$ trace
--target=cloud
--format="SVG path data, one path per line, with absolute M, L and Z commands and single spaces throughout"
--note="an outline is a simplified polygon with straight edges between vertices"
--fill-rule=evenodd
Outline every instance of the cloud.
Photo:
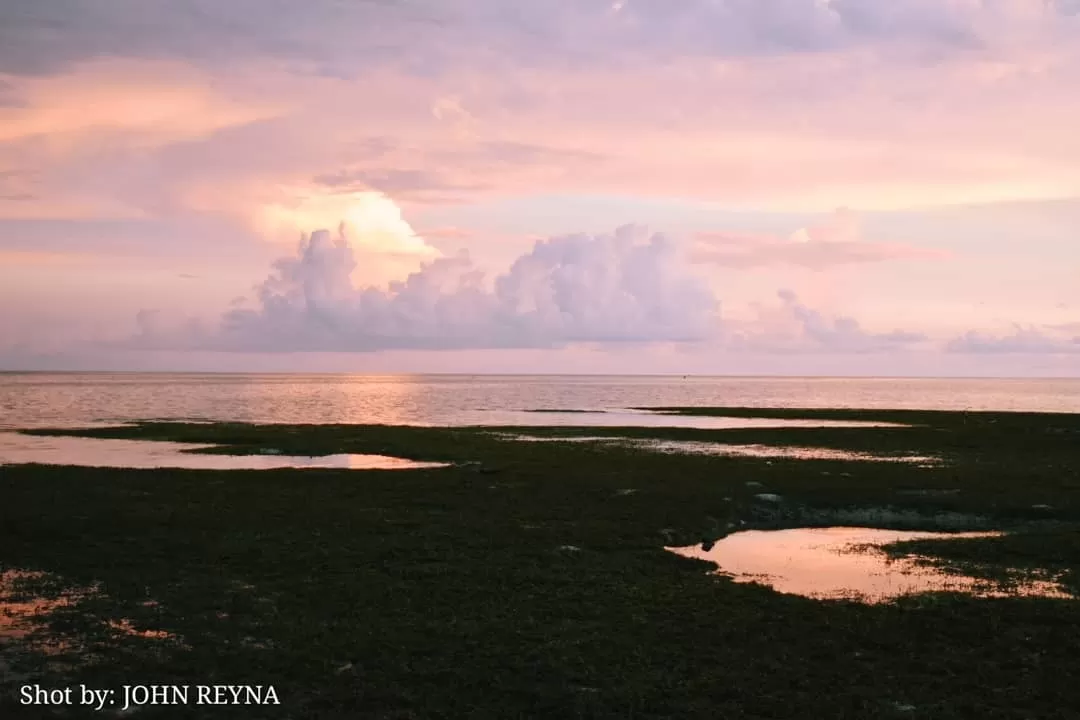
M 394 349 L 536 348 L 582 343 L 683 342 L 705 340 L 718 328 L 717 302 L 703 281 L 689 271 L 670 239 L 635 226 L 621 226 L 611 235 L 570 235 L 541 240 L 489 286 L 466 252 L 431 260 L 406 278 L 385 288 L 355 286 L 353 276 L 366 257 L 357 257 L 343 228 L 336 237 L 322 229 L 303 239 L 295 256 L 278 260 L 271 275 L 257 289 L 254 307 L 237 307 L 225 313 L 219 326 L 211 329 L 190 323 L 179 332 L 163 332 L 154 313 L 140 313 L 130 347 L 146 349 L 209 349 L 236 352 L 358 352 Z
M 547 146 L 533 143 L 502 141 L 498 142 L 482 141 L 465 151 L 459 150 L 443 151 L 433 155 L 433 159 L 443 163 L 450 164 L 466 162 L 490 168 L 506 165 L 510 166 L 535 164 L 570 163 L 589 163 L 593 164 L 606 161 L 607 157 L 601 153 L 578 149 Z
M 1073 333 L 1080 337 L 1080 321 L 1076 322 L 1071 322 L 1047 325 L 1046 327 L 1051 330 L 1060 332 Z M 1063 309 L 1066 307 L 1063 303 L 1058 306 Z
M 408 66 L 413 73 L 439 73 L 440 63 L 463 52 L 484 57 L 484 47 L 519 61 L 543 57 L 570 67 L 587 62 L 616 64 L 630 51 L 661 61 L 685 56 L 734 57 L 847 49 L 870 43 L 913 43 L 933 49 L 958 52 L 1053 37 L 1072 30 L 1066 2 L 972 2 L 968 0 L 835 0 L 826 3 L 819 0 L 625 0 L 614 14 L 610 0 L 523 4 L 508 13 L 502 0 L 310 0 L 300 6 L 287 0 L 190 0 L 181 4 L 164 0 L 11 0 L 0 5 L 0 69 L 15 73 L 47 73 L 84 60 L 106 56 L 138 58 L 186 58 L 210 65 L 270 56 L 308 65 L 324 74 L 342 73 L 357 63 L 378 61 L 410 51 Z
M 729 348 L 743 351 L 781 353 L 853 353 L 857 354 L 899 351 L 924 343 L 929 339 L 925 335 L 898 330 L 883 333 L 871 332 L 864 329 L 857 320 L 847 316 L 828 316 L 807 306 L 791 290 L 778 291 L 779 307 L 758 308 L 758 317 L 752 321 L 729 327 L 726 334 L 726 344 Z
M 1010 334 L 996 334 L 978 331 L 970 331 L 954 338 L 946 344 L 946 350 L 953 353 L 982 354 L 1075 354 L 1080 353 L 1080 333 L 1072 337 L 1065 332 L 1046 332 L 1030 326 L 1016 325 Z
M 313 180 L 316 185 L 329 188 L 336 192 L 377 191 L 392 196 L 399 201 L 427 204 L 437 204 L 459 202 L 468 195 L 493 189 L 489 184 L 453 180 L 445 173 L 414 168 L 410 169 L 396 168 L 372 168 L 337 172 L 317 175 Z
M 797 230 L 786 238 L 776 236 L 709 232 L 697 233 L 692 258 L 697 262 L 740 268 L 774 265 L 796 265 L 818 270 L 837 265 L 874 263 L 895 260 L 915 260 L 942 259 L 950 256 L 945 252 L 895 243 L 869 242 L 862 239 L 857 217 L 849 210 L 836 210 L 824 223 Z
M 0 4 L 0 82 L 12 101 L 0 103 L 0 165 L 41 169 L 35 202 L 0 197 L 0 213 L 23 218 L 177 212 L 255 214 L 276 186 L 383 191 L 410 203 L 437 205 L 552 192 L 665 196 L 784 210 L 820 210 L 843 198 L 867 209 L 1072 193 L 1080 173 L 1072 129 L 1080 120 L 1080 104 L 1074 100 L 1077 23 L 1057 13 L 1008 9 L 1025 3 L 898 0 L 894 3 L 744 0 L 629 1 L 615 14 L 607 1 L 529 3 L 508 13 L 504 0 L 312 0 L 300 9 L 283 0 L 195 0 L 183 3 L 123 0 L 18 0 Z M 964 28 L 984 52 L 951 52 L 953 28 Z M 918 63 L 896 48 L 915 46 Z
M 169 210 L 171 196 L 177 194 L 178 179 L 164 161 L 162 152 L 179 144 L 209 142 L 225 131 L 254 126 L 280 115 L 287 104 L 280 98 L 254 97 L 250 89 L 235 82 L 226 90 L 208 74 L 178 62 L 126 62 L 102 60 L 80 65 L 63 74 L 12 78 L 9 83 L 19 102 L 0 106 L 0 166 L 11 169 L 11 174 L 0 179 L 0 185 L 15 187 L 15 193 L 0 192 L 0 218 L 51 219 L 148 218 Z M 209 168 L 203 168 L 203 179 L 211 175 Z
M 496 296 L 518 330 L 537 337 L 558 337 L 571 342 L 608 341 L 690 341 L 706 337 L 715 321 L 716 303 L 710 290 L 683 265 L 674 243 L 660 233 L 648 237 L 643 228 L 623 225 L 612 236 L 571 235 L 538 242 L 531 252 L 515 261 L 507 273 L 496 280 Z
M 97 0 L 89 3 L 78 0 L 13 0 L 0 4 L 0 71 L 22 74 L 47 74 L 86 60 L 107 57 L 123 57 L 143 59 L 182 58 L 210 65 L 258 56 L 279 56 L 298 62 L 313 59 L 325 65 L 342 56 L 377 58 L 391 48 L 404 46 L 411 24 L 431 21 L 431 13 L 417 12 L 417 3 L 374 0 L 353 0 L 344 3 L 331 0 L 312 0 L 300 7 L 286 0 L 191 0 L 180 4 L 166 0 Z
M 586 166 L 594 167 L 607 159 L 603 154 L 583 150 L 518 142 L 497 142 L 467 138 L 461 141 L 434 144 L 425 152 L 408 157 L 408 153 L 396 148 L 396 157 L 389 146 L 380 146 L 379 151 L 364 158 L 360 166 L 316 175 L 312 180 L 314 184 L 336 192 L 374 190 L 393 196 L 396 200 L 418 204 L 436 204 L 459 203 L 481 194 L 512 194 L 516 188 L 507 176 L 520 175 L 538 185 L 546 179 L 557 181 Z M 502 182 L 495 184 L 493 178 L 500 178 Z
M 1067 195 L 1080 186 L 1079 21 L 1040 2 L 949 0 L 627 0 L 613 13 L 610 0 L 513 4 L 500 0 L 228 0 L 42 0 L 0 2 L 0 139 L 0 167 L 18 169 L 0 182 L 0 249 L 99 256 L 98 285 L 133 295 L 129 308 L 160 302 L 135 293 L 152 282 L 109 262 L 119 255 L 201 257 L 244 288 L 263 265 L 277 247 L 249 248 L 261 239 L 293 243 L 302 230 L 336 226 L 341 214 L 306 206 L 309 198 L 340 198 L 382 189 L 421 227 L 459 226 L 470 238 L 431 237 L 438 248 L 470 247 L 470 268 L 509 267 L 525 232 L 607 228 L 631 212 L 681 229 L 744 213 L 746 228 L 774 225 L 763 213 L 820 212 L 843 200 L 866 211 Z M 798 281 L 780 278 L 789 268 L 872 267 L 858 282 L 875 287 L 859 315 L 923 312 L 927 326 L 975 280 L 988 285 L 1018 244 L 1034 266 L 1064 267 L 1070 250 L 1053 238 L 1063 230 L 1040 218 L 1039 227 L 995 224 L 991 233 L 944 224 L 908 236 L 913 245 L 865 240 L 841 223 L 775 236 L 702 235 L 695 259 L 727 268 L 768 267 L 768 273 L 725 273 L 724 299 L 737 302 Z M 526 320 L 509 310 L 489 271 L 482 282 L 482 325 L 442 340 L 385 321 L 394 342 L 524 343 L 594 333 L 584 309 L 557 323 L 537 310 Z M 920 245 L 931 232 L 953 247 L 985 245 L 964 283 L 929 265 L 917 268 L 920 297 L 898 306 L 904 279 L 889 276 L 888 260 L 936 257 Z M 364 285 L 388 280 L 375 266 L 387 257 L 356 245 L 351 308 Z M 436 255 L 405 254 L 398 280 Z M 608 312 L 608 325 L 635 323 L 653 335 L 651 326 Z M 467 273 L 451 262 L 424 275 Z M 391 291 L 379 290 L 387 307 L 402 308 Z M 70 311 L 94 315 L 91 297 Z M 517 282 L 530 282 L 530 263 L 522 263 Z M 224 341 L 213 323 L 203 341 Z M 817 342 L 799 330 L 792 342 Z M 911 219 L 897 215 L 894 232 Z
M 707 352 L 819 353 L 860 354 L 898 351 L 925 343 L 925 335 L 902 331 L 872 332 L 848 316 L 829 316 L 807 306 L 792 291 L 780 291 L 777 305 L 760 309 L 756 320 L 740 323 L 720 319 L 718 299 L 700 277 L 691 272 L 674 243 L 662 234 L 649 234 L 643 227 L 628 225 L 603 235 L 574 234 L 539 240 L 490 283 L 465 251 L 428 261 L 403 280 L 381 287 L 356 285 L 357 267 L 370 260 L 370 248 L 357 254 L 343 227 L 336 236 L 322 229 L 304 238 L 294 256 L 278 259 L 270 276 L 259 285 L 252 301 L 236 301 L 217 323 L 167 322 L 155 312 L 144 311 L 135 319 L 139 330 L 124 346 L 129 348 L 271 353 L 294 352 L 364 352 L 394 350 L 518 349 L 581 346 L 605 349 L 693 343 Z
M 216 255 L 231 260 L 255 261 L 267 254 L 264 240 L 218 219 L 194 216 L 169 222 L 155 219 L 128 219 L 96 220 L 0 218 L 0 252 L 51 254 L 77 262 L 118 260 L 124 258 L 141 258 L 158 261 L 167 261 L 188 257 L 212 258 Z
M 270 105 L 261 107 L 247 99 L 216 92 L 202 74 L 181 63 L 169 62 L 134 64 L 103 60 L 81 65 L 62 75 L 13 79 L 10 83 L 13 93 L 17 93 L 18 102 L 0 107 L 0 143 L 50 136 L 54 138 L 90 133 L 125 133 L 125 143 L 171 140 L 205 136 L 221 128 L 242 125 L 277 114 L 279 109 Z

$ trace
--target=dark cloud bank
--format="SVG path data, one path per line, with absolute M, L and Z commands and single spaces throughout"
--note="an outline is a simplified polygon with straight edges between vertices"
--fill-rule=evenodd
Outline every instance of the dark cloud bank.
M 483 48 L 511 61 L 565 62 L 570 65 L 614 63 L 632 52 L 660 61 L 689 56 L 772 56 L 778 53 L 810 53 L 879 44 L 884 47 L 907 43 L 940 53 L 968 53 L 1008 43 L 1018 32 L 1017 20 L 1038 17 L 1048 31 L 1071 39 L 1080 33 L 1076 0 L 1051 0 L 1045 3 L 967 2 L 956 0 L 831 0 L 645 0 L 577 0 L 573 2 L 509 2 L 502 0 L 61 0 L 5 0 L 0 3 L 0 73 L 27 74 L 53 73 L 80 61 L 112 57 L 175 59 L 214 66 L 239 59 L 272 58 L 311 66 L 324 74 L 349 73 L 358 66 L 378 61 L 402 62 L 417 73 L 436 74 L 449 59 Z

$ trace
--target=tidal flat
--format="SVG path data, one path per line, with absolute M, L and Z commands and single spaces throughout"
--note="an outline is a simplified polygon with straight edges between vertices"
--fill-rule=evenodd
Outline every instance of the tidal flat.
M 247 470 L 126 469 L 22 464 L 0 468 L 0 604 L 0 718 L 109 717 L 112 708 L 22 706 L 20 686 L 118 688 L 127 685 L 273 685 L 280 706 L 144 706 L 133 717 L 158 718 L 859 718 L 1078 718 L 1080 710 L 1080 414 L 696 408 L 665 408 L 674 415 L 870 422 L 886 427 L 603 427 L 603 436 L 657 442 L 828 449 L 815 456 L 657 452 L 647 443 L 509 441 L 506 434 L 572 439 L 597 435 L 596 427 L 438 427 L 149 423 L 68 430 L 33 430 L 33 434 L 215 445 L 204 453 L 298 456 L 366 454 L 448 464 L 412 470 L 289 469 Z M 676 555 L 664 548 L 714 544 L 731 533 L 842 525 L 895 530 L 978 532 L 986 535 L 887 544 L 882 552 L 1009 587 L 1030 580 L 1055 583 L 1056 597 L 929 592 L 876 603 L 808 597 L 722 576 L 711 562 Z M 933 463 L 881 462 L 911 456 L 935 458 Z

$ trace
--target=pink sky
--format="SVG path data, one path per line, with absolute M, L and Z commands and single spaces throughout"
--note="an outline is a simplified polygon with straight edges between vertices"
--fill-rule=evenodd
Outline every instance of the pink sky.
M 614 372 L 956 375 L 1080 375 L 1080 10 L 1065 0 L 641 0 L 516 3 L 494 0 L 166 2 L 16 0 L 0 7 L 0 369 L 211 369 L 476 372 Z

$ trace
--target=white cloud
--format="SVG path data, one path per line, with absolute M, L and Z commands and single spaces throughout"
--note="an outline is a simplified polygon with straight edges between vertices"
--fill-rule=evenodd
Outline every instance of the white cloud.
M 889 332 L 874 332 L 864 329 L 856 319 L 844 315 L 830 316 L 808 307 L 790 289 L 778 292 L 779 306 L 759 308 L 758 317 L 752 321 L 730 326 L 727 331 L 726 344 L 728 348 L 751 352 L 860 354 L 865 353 L 892 352 L 917 346 L 928 341 L 927 337 L 921 334 L 897 330 Z
M 575 234 L 539 240 L 489 284 L 466 252 L 429 261 L 402 281 L 382 287 L 356 285 L 356 267 L 371 255 L 355 252 L 343 228 L 336 237 L 323 229 L 304 239 L 296 255 L 278 260 L 271 275 L 258 287 L 252 304 L 233 305 L 214 326 L 175 322 L 169 332 L 152 312 L 142 311 L 137 319 L 139 331 L 126 346 L 145 349 L 209 349 L 233 352 L 359 352 L 405 349 L 471 349 L 560 347 L 574 345 L 614 348 L 667 344 L 694 344 L 706 352 L 829 353 L 849 354 L 895 351 L 924 344 L 925 336 L 902 331 L 878 332 L 865 329 L 852 317 L 827 315 L 807 306 L 791 291 L 780 291 L 777 305 L 760 309 L 758 317 L 748 322 L 722 321 L 718 301 L 706 283 L 684 261 L 677 245 L 662 234 L 649 234 L 643 227 L 626 225 L 607 235 Z
M 716 301 L 703 282 L 689 273 L 672 241 L 659 233 L 648 237 L 643 227 L 623 226 L 610 236 L 572 235 L 538 242 L 530 253 L 516 260 L 507 274 L 496 280 L 496 293 L 501 308 L 525 335 L 559 337 L 571 341 L 671 341 L 698 340 L 708 336 L 715 321 Z
M 209 331 L 192 328 L 171 337 L 172 345 L 255 352 L 365 351 L 408 348 L 546 347 L 585 342 L 615 343 L 700 341 L 709 338 L 718 327 L 717 302 L 704 282 L 690 271 L 671 241 L 659 234 L 649 236 L 642 227 L 623 226 L 610 235 L 571 235 L 539 241 L 489 287 L 466 253 L 434 259 L 400 282 L 392 282 L 386 289 L 353 284 L 358 258 L 343 229 L 336 237 L 321 229 L 303 240 L 295 257 L 279 259 L 271 276 L 258 287 L 254 308 L 236 308 L 226 313 L 219 328 Z M 134 346 L 162 348 L 168 344 L 165 337 L 144 327 L 152 317 L 143 313 Z

